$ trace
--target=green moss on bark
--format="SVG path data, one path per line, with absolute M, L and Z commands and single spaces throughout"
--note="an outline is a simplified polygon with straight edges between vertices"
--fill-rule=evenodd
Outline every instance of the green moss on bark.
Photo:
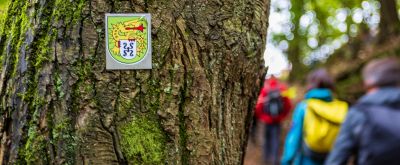
M 157 120 L 146 117 L 135 117 L 131 121 L 120 126 L 119 131 L 121 134 L 121 147 L 126 158 L 132 164 L 162 164 L 164 159 L 165 145 L 165 138 L 162 130 L 159 126 L 159 124 Z
M 20 149 L 20 153 L 21 159 L 18 160 L 19 164 L 35 164 L 39 162 L 43 163 L 48 162 L 49 162 L 46 155 L 48 155 L 46 149 L 47 142 L 44 135 L 42 135 L 38 132 L 37 131 L 37 127 L 35 126 L 31 126 L 28 131 L 28 139 L 25 145 L 25 146 Z
M 163 164 L 165 159 L 165 150 L 166 152 L 165 143 L 166 137 L 165 133 L 161 127 L 160 122 L 156 114 L 158 109 L 159 109 L 160 103 L 158 99 L 160 92 L 159 85 L 159 81 L 153 80 L 145 82 L 147 87 L 145 91 L 146 95 L 142 98 L 143 103 L 147 105 L 149 111 L 145 112 L 148 114 L 142 114 L 141 112 L 135 111 L 133 115 L 130 120 L 123 122 L 118 124 L 118 131 L 120 135 L 120 141 L 121 149 L 127 161 L 131 164 Z M 132 111 L 134 108 L 132 100 L 121 100 L 118 116 L 122 117 L 126 117 L 126 115 L 129 115 L 128 111 Z
M 59 24 L 66 22 L 68 27 L 74 25 L 82 17 L 80 16 L 84 2 L 83 0 L 76 2 L 57 0 L 49 1 L 41 7 L 38 2 L 19 0 L 12 3 L 8 11 L 6 21 L 10 22 L 9 24 L 2 26 L 2 37 L 10 38 L 10 42 L 5 44 L 11 45 L 10 58 L 12 69 L 11 78 L 15 77 L 20 63 L 20 59 L 21 51 L 27 51 L 28 55 L 22 60 L 26 60 L 28 64 L 26 73 L 27 81 L 27 90 L 17 95 L 25 102 L 28 103 L 28 121 L 26 125 L 27 134 L 22 139 L 21 145 L 18 150 L 19 154 L 17 163 L 22 164 L 51 164 L 49 154 L 57 154 L 59 160 L 64 164 L 75 164 L 75 157 L 77 142 L 73 121 L 68 117 L 63 118 L 61 121 L 53 120 L 52 115 L 47 115 L 47 118 L 40 118 L 39 114 L 43 113 L 44 105 L 48 103 L 42 93 L 40 93 L 41 88 L 39 83 L 43 68 L 53 60 L 53 46 L 52 46 L 58 35 Z M 55 90 L 60 98 L 64 95 L 61 90 L 62 83 L 58 72 L 56 72 L 55 83 Z M 50 153 L 49 149 L 55 146 L 62 152 Z M 32 26 L 32 17 L 40 20 L 38 25 Z M 32 37 L 31 43 L 26 42 L 26 37 Z M 5 56 L 5 52 L 2 44 L 1 56 Z M 46 128 L 38 128 L 41 126 L 46 126 Z M 39 120 L 47 120 L 45 123 Z M 7 91 L 12 93 L 12 90 Z M 53 114 L 53 111 L 48 112 Z
M 55 144 L 56 143 L 60 143 L 57 145 L 63 145 L 63 147 L 65 155 L 65 159 L 63 163 L 63 164 L 68 165 L 72 165 L 76 164 L 75 160 L 77 144 L 78 143 L 78 139 L 76 136 L 73 126 L 70 125 L 71 121 L 69 119 L 65 119 L 56 124 L 52 130 L 52 138 Z

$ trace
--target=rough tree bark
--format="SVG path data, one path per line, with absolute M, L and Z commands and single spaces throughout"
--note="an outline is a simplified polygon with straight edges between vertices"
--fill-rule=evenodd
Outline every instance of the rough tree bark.
M 265 43 L 269 6 L 269 0 L 174 0 L 168 1 L 122 0 L 13 0 L 10 5 L 0 38 L 1 71 L 0 80 L 0 137 L 1 141 L 0 156 L 0 164 L 241 164 L 247 138 L 246 129 L 251 121 L 252 110 L 260 85 L 255 83 L 262 75 L 262 55 Z M 105 71 L 104 14 L 108 12 L 116 13 L 131 12 L 147 12 L 152 14 L 153 62 L 154 70 L 122 71 Z

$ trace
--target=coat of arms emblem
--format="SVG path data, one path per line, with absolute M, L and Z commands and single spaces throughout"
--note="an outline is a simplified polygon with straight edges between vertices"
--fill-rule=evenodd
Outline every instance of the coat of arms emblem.
M 106 43 L 107 48 L 106 52 L 107 56 L 107 69 L 151 69 L 151 36 L 150 32 L 151 27 L 149 14 L 106 14 Z

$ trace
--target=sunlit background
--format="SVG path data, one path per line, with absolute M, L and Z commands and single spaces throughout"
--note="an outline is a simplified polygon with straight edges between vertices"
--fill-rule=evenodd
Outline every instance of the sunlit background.
M 266 66 L 269 66 L 268 74 L 275 74 L 279 75 L 282 71 L 290 69 L 291 63 L 287 58 L 290 53 L 297 53 L 290 56 L 299 56 L 303 64 L 307 66 L 317 62 L 325 61 L 326 59 L 344 44 L 348 42 L 351 37 L 356 37 L 359 33 L 360 29 L 364 28 L 368 30 L 370 35 L 376 35 L 378 26 L 380 20 L 379 11 L 380 5 L 378 1 L 372 0 L 347 2 L 343 1 L 333 0 L 316 1 L 304 0 L 296 1 L 292 4 L 289 0 L 272 0 L 269 21 L 267 47 L 264 56 Z M 297 51 L 289 51 L 290 47 Z M 300 19 L 295 18 L 300 16 Z M 300 28 L 295 28 L 297 26 Z

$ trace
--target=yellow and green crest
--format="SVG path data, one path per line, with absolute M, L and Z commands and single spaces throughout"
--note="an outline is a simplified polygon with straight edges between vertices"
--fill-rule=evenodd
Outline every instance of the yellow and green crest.
M 107 31 L 106 36 L 107 50 L 107 54 L 113 58 L 108 60 L 114 60 L 119 63 L 128 65 L 137 64 L 144 60 L 148 53 L 150 54 L 151 45 L 150 32 L 150 17 L 145 14 L 107 14 L 106 17 L 106 25 Z M 116 67 L 108 67 L 109 61 L 106 67 L 112 69 Z M 113 64 L 109 63 L 112 65 L 119 65 L 117 64 Z M 128 68 L 121 68 L 124 69 L 130 69 Z

